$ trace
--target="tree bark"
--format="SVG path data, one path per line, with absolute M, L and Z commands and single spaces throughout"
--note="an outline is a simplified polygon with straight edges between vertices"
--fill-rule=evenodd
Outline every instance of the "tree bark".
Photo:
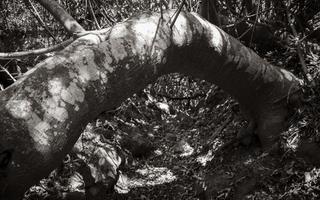
M 300 86 L 299 81 L 294 75 L 287 71 L 271 65 L 223 31 L 195 14 L 181 12 L 172 29 L 170 20 L 175 13 L 171 9 L 163 13 L 163 17 L 159 14 L 145 13 L 118 24 L 111 28 L 107 35 L 101 35 L 104 41 L 99 44 L 93 44 L 82 38 L 78 39 L 62 51 L 40 63 L 27 73 L 14 84 L 0 93 L 0 154 L 5 153 L 7 162 L 1 161 L 0 176 L 0 194 L 3 199 L 19 199 L 28 188 L 36 183 L 54 169 L 71 149 L 77 140 L 86 124 L 101 112 L 115 107 L 132 94 L 142 89 L 162 75 L 175 72 L 179 72 L 209 81 L 216 84 L 235 97 L 251 119 L 255 121 L 258 135 L 265 150 L 272 148 L 284 126 L 288 110 L 288 104 L 295 101 L 298 95 Z
M 71 34 L 80 33 L 80 32 L 84 32 L 85 30 L 72 16 L 68 13 L 54 0 L 36 0 L 39 4 L 45 8 L 48 12 L 52 14 L 56 20 L 62 24 L 67 32 Z

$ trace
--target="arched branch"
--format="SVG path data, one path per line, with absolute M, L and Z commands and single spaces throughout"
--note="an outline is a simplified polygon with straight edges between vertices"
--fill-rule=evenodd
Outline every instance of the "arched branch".
M 99 43 L 89 43 L 80 38 L 54 56 L 47 59 L 40 63 L 12 85 L 1 92 L 0 99 L 0 153 L 13 149 L 8 164 L 1 169 L 0 186 L 0 198 L 11 200 L 21 198 L 27 189 L 52 171 L 72 148 L 87 123 L 98 116 L 102 112 L 119 106 L 121 102 L 134 93 L 142 89 L 162 75 L 177 72 L 203 79 L 214 83 L 236 98 L 253 122 L 264 150 L 268 151 L 273 148 L 278 141 L 281 133 L 285 128 L 286 117 L 291 106 L 298 99 L 300 90 L 300 81 L 292 73 L 274 66 L 268 63 L 238 41 L 196 14 L 181 11 L 172 28 L 170 21 L 176 11 L 168 10 L 162 14 L 152 13 L 145 13 L 113 26 L 107 34 L 99 34 L 103 40 Z

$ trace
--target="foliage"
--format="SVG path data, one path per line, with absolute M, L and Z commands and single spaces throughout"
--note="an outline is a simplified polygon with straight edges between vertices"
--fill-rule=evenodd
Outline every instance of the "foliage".
M 298 1 L 270 0 L 251 1 L 229 0 L 217 0 L 217 10 L 223 22 L 221 27 L 254 49 L 275 65 L 284 67 L 303 77 L 302 65 L 298 53 L 298 48 L 302 48 L 303 58 L 306 63 L 307 71 L 316 83 L 314 87 L 305 88 L 305 105 L 292 117 L 289 131 L 283 133 L 283 157 L 274 160 L 268 156 L 261 156 L 259 147 L 248 147 L 236 144 L 221 150 L 221 146 L 236 137 L 236 131 L 246 123 L 241 116 L 238 104 L 218 88 L 206 82 L 177 74 L 162 77 L 154 84 L 127 100 L 120 108 L 102 113 L 100 118 L 93 123 L 91 132 L 97 132 L 105 137 L 108 142 L 117 147 L 118 154 L 128 159 L 125 167 L 121 169 L 129 180 L 137 179 L 137 170 L 142 167 L 163 166 L 178 177 L 172 182 L 166 182 L 150 188 L 148 184 L 140 185 L 124 181 L 132 191 L 125 198 L 148 199 L 172 199 L 172 195 L 178 199 L 188 199 L 201 198 L 211 192 L 216 193 L 217 199 L 229 199 L 243 192 L 249 199 L 319 199 L 319 169 L 296 158 L 293 146 L 303 137 L 319 141 L 319 86 L 319 36 L 318 32 L 320 4 L 315 0 Z M 33 49 L 53 45 L 70 37 L 43 8 L 33 2 L 46 25 L 56 38 L 54 40 L 37 21 L 30 10 L 25 7 L 23 0 L 1 0 L 0 5 L 0 51 L 5 52 Z M 84 27 L 88 30 L 108 27 L 142 11 L 159 11 L 166 9 L 166 1 L 118 0 L 114 1 L 104 0 L 59 0 L 60 4 Z M 62 166 L 41 182 L 39 186 L 28 192 L 27 199 L 45 199 L 66 192 L 71 191 L 68 182 L 77 170 L 77 158 L 71 157 Z M 0 66 L 8 72 L 0 71 L 0 84 L 5 88 L 14 82 L 7 72 L 17 79 L 24 73 L 47 55 L 18 60 L 0 61 Z M 184 9 L 195 12 L 199 11 L 200 2 L 196 0 L 188 0 Z M 194 149 L 190 156 L 183 157 L 184 146 Z M 119 198 L 120 194 L 110 193 L 110 198 Z M 211 161 L 206 167 L 200 160 Z M 175 1 L 175 8 L 179 7 L 182 1 Z M 269 169 L 259 169 L 264 163 Z M 251 182 L 258 188 L 250 187 Z M 216 184 L 225 186 L 215 188 Z M 220 180 L 217 184 L 213 179 Z M 237 187 L 242 184 L 247 187 Z

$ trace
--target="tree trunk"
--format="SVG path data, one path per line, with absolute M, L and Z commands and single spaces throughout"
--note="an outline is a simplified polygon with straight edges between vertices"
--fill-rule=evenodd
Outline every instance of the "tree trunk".
M 180 14 L 171 30 L 170 21 L 175 12 L 170 10 L 163 13 L 163 17 L 159 14 L 145 13 L 112 27 L 107 35 L 102 35 L 100 39 L 106 37 L 105 41 L 95 45 L 80 38 L 60 52 L 37 65 L 14 84 L 0 93 L 0 152 L 6 157 L 0 163 L 0 190 L 2 198 L 13 199 L 19 199 L 28 188 L 36 183 L 54 169 L 71 149 L 87 123 L 103 111 L 113 108 L 134 93 L 142 89 L 162 75 L 174 72 L 179 72 L 209 81 L 216 84 L 234 96 L 239 102 L 251 119 L 255 121 L 258 135 L 265 150 L 272 148 L 284 126 L 289 104 L 295 100 L 299 91 L 299 80 L 288 71 L 272 66 L 258 56 L 235 39 L 197 15 L 184 12 Z

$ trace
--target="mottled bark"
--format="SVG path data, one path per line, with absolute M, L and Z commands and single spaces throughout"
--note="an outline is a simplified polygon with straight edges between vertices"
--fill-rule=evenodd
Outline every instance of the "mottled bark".
M 99 38 L 102 42 L 97 45 L 87 39 L 98 34 L 87 35 L 77 40 L 62 51 L 40 63 L 26 74 L 12 86 L 0 93 L 0 152 L 8 151 L 12 156 L 8 165 L 1 168 L 0 179 L 1 197 L 9 199 L 19 199 L 27 189 L 45 176 L 58 165 L 66 153 L 70 151 L 86 124 L 101 112 L 119 105 L 125 99 L 162 75 L 174 72 L 179 72 L 209 81 L 218 85 L 236 98 L 249 116 L 257 125 L 257 132 L 264 148 L 269 150 L 277 140 L 280 133 L 283 129 L 289 103 L 293 100 L 299 89 L 299 81 L 294 75 L 287 71 L 273 66 L 269 64 L 239 42 L 215 26 L 204 20 L 197 15 L 181 12 L 171 30 L 170 21 L 175 11 L 169 10 L 162 15 L 145 13 L 114 26 L 105 34 L 101 34 Z

